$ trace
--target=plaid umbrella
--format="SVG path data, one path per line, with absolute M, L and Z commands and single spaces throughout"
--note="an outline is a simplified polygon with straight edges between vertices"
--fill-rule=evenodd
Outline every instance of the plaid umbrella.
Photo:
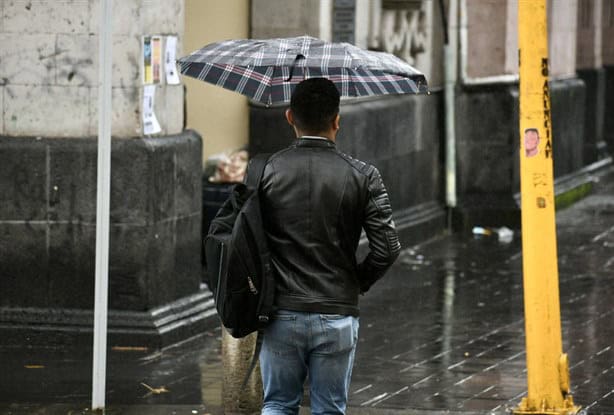
M 224 41 L 210 44 L 178 60 L 182 74 L 208 82 L 245 95 L 254 100 L 269 105 L 274 103 L 289 102 L 294 87 L 305 78 L 324 77 L 334 82 L 342 96 L 365 96 L 428 92 L 426 80 L 423 74 L 400 59 L 388 53 L 364 50 L 348 43 L 331 43 L 307 36 L 262 40 L 248 39 Z

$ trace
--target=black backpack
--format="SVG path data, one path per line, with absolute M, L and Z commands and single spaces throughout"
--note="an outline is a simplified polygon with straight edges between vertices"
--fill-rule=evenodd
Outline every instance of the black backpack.
M 249 334 L 263 329 L 268 323 L 273 311 L 274 291 L 275 286 L 270 263 L 270 256 L 261 216 L 259 193 L 260 181 L 269 155 L 258 155 L 250 161 L 245 182 L 235 185 L 228 199 L 222 206 L 211 223 L 204 244 L 207 273 L 209 280 L 209 286 L 213 294 L 216 307 L 222 323 L 231 335 L 236 338 L 241 338 Z

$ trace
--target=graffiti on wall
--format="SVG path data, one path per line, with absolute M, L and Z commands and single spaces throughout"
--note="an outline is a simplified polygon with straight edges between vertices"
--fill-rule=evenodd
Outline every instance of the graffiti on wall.
M 428 49 L 429 41 L 428 21 L 429 15 L 427 5 L 428 1 L 418 0 L 376 0 L 371 2 L 371 18 L 369 36 L 369 48 L 394 54 L 412 65 L 416 64 Z

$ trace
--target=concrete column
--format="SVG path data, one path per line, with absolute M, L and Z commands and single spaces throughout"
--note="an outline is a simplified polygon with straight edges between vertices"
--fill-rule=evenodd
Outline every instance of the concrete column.
M 395 55 L 406 61 L 420 70 L 425 74 L 431 88 L 441 86 L 443 82 L 442 60 L 443 52 L 442 28 L 443 22 L 440 14 L 438 1 L 387 1 L 375 0 L 369 2 L 370 9 L 369 24 L 369 34 L 367 40 L 367 44 L 370 49 L 382 50 Z M 362 13 L 360 0 L 357 4 L 357 17 Z M 360 31 L 357 36 L 362 39 Z
M 614 111 L 614 42 L 611 41 L 614 39 L 614 0 L 603 0 L 602 29 L 602 51 L 603 65 L 606 72 L 605 114 L 612 114 Z M 614 118 L 606 115 L 604 118 L 604 138 L 607 143 L 610 154 L 614 154 Z
M 601 12 L 602 0 L 586 0 L 578 4 L 577 23 L 577 46 L 576 63 L 578 69 L 592 69 L 600 67 L 602 62 L 601 55 Z
M 614 37 L 614 0 L 603 0 L 602 29 L 602 54 L 604 66 L 614 66 L 614 42 L 611 41 Z
M 252 359 L 257 335 L 253 334 L 241 339 L 235 339 L 224 329 L 222 329 L 222 349 L 223 371 L 222 401 L 225 415 L 243 414 L 259 414 L 262 404 L 262 384 L 259 366 L 254 370 L 245 388 L 242 387 L 246 374 Z
M 466 68 L 463 68 L 468 78 L 492 77 L 505 74 L 506 62 L 506 38 L 507 6 L 506 2 L 498 2 L 478 0 L 464 0 L 467 20 L 466 25 L 467 35 L 462 45 L 466 50 Z
M 586 0 L 578 3 L 577 24 L 576 38 L 577 42 L 576 67 L 578 76 L 583 80 L 586 88 L 585 122 L 584 129 L 585 141 L 583 155 L 585 164 L 590 164 L 603 156 L 606 145 L 603 141 L 603 132 L 606 92 L 606 73 L 602 66 L 602 26 L 603 0 Z
M 285 0 L 252 0 L 251 19 L 252 31 L 251 38 L 270 38 L 300 36 L 305 34 L 316 37 L 322 37 L 326 40 L 330 40 L 330 27 L 320 24 L 325 21 L 322 17 L 325 12 L 330 13 L 332 2 L 328 0 L 324 1 L 298 0 L 289 1 Z
M 99 0 L 86 1 L 68 0 L 59 2 L 42 1 L 30 2 L 2 2 L 2 15 L 0 19 L 0 97 L 1 110 L 0 134 L 15 136 L 80 137 L 97 135 L 98 28 Z M 181 36 L 183 32 L 183 0 L 171 0 L 167 2 L 144 2 L 136 0 L 114 0 L 113 63 L 113 137 L 132 137 L 142 135 L 141 116 L 142 107 L 141 36 L 149 34 L 171 34 Z M 161 83 L 157 89 L 155 110 L 162 128 L 162 134 L 176 134 L 183 130 L 183 85 L 165 85 Z
M 356 8 L 355 31 L 355 42 L 356 46 L 367 49 L 369 41 L 369 32 L 371 16 L 371 11 L 370 6 L 373 2 L 373 0 L 356 0 Z
M 507 7 L 505 51 L 505 74 L 518 74 L 519 69 L 518 60 L 518 0 L 507 0 Z
M 549 0 L 548 5 L 548 20 L 550 79 L 565 78 L 575 77 L 576 71 L 576 40 L 578 1 L 576 0 L 557 1 Z

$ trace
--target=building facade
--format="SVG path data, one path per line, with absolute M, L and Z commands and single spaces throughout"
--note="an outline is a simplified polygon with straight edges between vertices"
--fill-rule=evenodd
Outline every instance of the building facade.
M 160 55 L 175 37 L 178 57 L 211 42 L 232 38 L 262 38 L 307 35 L 335 41 L 347 41 L 366 48 L 393 53 L 426 73 L 431 94 L 343 100 L 338 146 L 344 152 L 377 165 L 387 185 L 405 247 L 443 231 L 449 221 L 461 231 L 474 225 L 519 227 L 519 157 L 517 15 L 518 0 L 457 0 L 458 14 L 450 13 L 451 0 L 230 0 L 224 2 L 119 0 L 113 2 L 113 127 L 110 266 L 110 338 L 159 347 L 198 333 L 214 314 L 209 291 L 201 284 L 202 163 L 213 155 L 247 146 L 252 153 L 278 150 L 293 141 L 293 132 L 283 118 L 284 107 L 263 107 L 233 93 L 184 77 L 179 84 L 166 79 Z M 6 341 L 22 343 L 35 332 L 55 332 L 60 342 L 89 332 L 92 320 L 94 272 L 99 1 L 27 2 L 0 0 L 0 273 L 0 320 Z M 614 35 L 614 0 L 549 0 L 548 5 L 554 164 L 558 191 L 588 182 L 587 173 L 610 163 L 614 144 Z M 456 65 L 453 106 L 445 106 L 445 71 L 453 62 L 444 57 L 444 44 L 457 37 L 452 56 Z M 455 177 L 455 204 L 445 198 L 449 177 Z M 445 154 L 454 154 L 455 171 L 446 170 Z M 152 106 L 160 131 L 148 130 Z M 456 135 L 446 138 L 446 122 L 454 121 Z

